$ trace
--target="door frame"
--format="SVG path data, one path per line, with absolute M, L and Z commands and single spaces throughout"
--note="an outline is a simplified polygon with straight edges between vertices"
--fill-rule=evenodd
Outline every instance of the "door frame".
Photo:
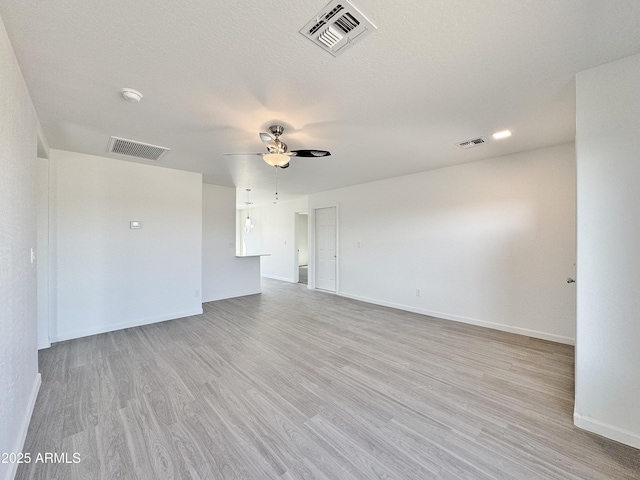
M 34 161 L 34 167 L 36 171 L 37 180 L 36 193 L 37 191 L 36 206 L 36 242 L 35 249 L 36 255 L 35 262 L 37 283 L 37 346 L 38 350 L 51 347 L 50 334 L 50 257 L 51 230 L 50 225 L 50 178 L 49 159 L 36 157 Z
M 309 241 L 309 256 L 308 289 L 316 289 L 316 261 L 317 257 L 316 242 L 316 210 L 327 208 L 335 208 L 336 218 L 336 273 L 335 271 L 336 285 L 335 294 L 339 294 L 339 287 L 340 283 L 339 274 L 340 269 L 339 238 L 339 203 L 334 203 L 330 204 L 323 204 L 314 206 L 309 208 L 309 221 L 312 226 Z M 333 292 L 325 291 L 329 293 L 335 293 Z

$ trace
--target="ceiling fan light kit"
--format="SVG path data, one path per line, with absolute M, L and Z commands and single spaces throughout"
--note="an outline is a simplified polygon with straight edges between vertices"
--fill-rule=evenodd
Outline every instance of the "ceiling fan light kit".
M 263 156 L 263 160 L 268 164 L 272 166 L 278 167 L 282 167 L 290 162 L 290 158 L 288 155 L 277 153 L 269 153 L 264 155 Z
M 331 155 L 330 151 L 322 150 L 297 150 L 289 151 L 287 145 L 278 138 L 284 133 L 284 127 L 280 125 L 272 125 L 268 128 L 270 133 L 260 132 L 259 137 L 266 145 L 268 153 L 229 153 L 224 155 L 261 155 L 266 164 L 279 168 L 288 168 L 291 157 L 322 157 Z

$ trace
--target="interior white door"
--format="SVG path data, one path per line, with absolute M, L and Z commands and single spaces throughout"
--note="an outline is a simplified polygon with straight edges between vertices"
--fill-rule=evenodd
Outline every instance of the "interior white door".
M 336 274 L 337 252 L 336 219 L 336 207 L 328 207 L 315 210 L 315 226 L 316 288 L 333 292 L 336 292 Z

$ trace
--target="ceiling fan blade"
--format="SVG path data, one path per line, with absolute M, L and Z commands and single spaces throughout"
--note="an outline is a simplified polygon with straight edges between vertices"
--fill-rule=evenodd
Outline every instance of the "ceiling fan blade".
M 273 137 L 269 134 L 265 132 L 260 132 L 259 135 L 261 141 L 265 143 L 273 140 Z
M 221 155 L 232 156 L 243 156 L 241 155 L 248 156 L 252 156 L 256 155 L 258 156 L 262 156 L 265 154 L 263 153 L 224 153 Z
M 292 150 L 291 153 L 299 157 L 322 157 L 329 156 L 332 154 L 328 151 L 322 150 Z

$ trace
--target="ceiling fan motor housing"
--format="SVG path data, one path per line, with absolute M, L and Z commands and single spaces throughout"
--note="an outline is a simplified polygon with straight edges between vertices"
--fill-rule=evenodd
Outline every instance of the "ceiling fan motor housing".
M 272 141 L 271 141 L 266 144 L 267 148 L 269 151 L 269 153 L 280 154 L 286 153 L 288 150 L 288 146 L 277 138 Z
M 284 131 L 284 127 L 280 125 L 273 125 L 269 127 L 269 131 L 276 139 L 281 135 L 282 135 Z

